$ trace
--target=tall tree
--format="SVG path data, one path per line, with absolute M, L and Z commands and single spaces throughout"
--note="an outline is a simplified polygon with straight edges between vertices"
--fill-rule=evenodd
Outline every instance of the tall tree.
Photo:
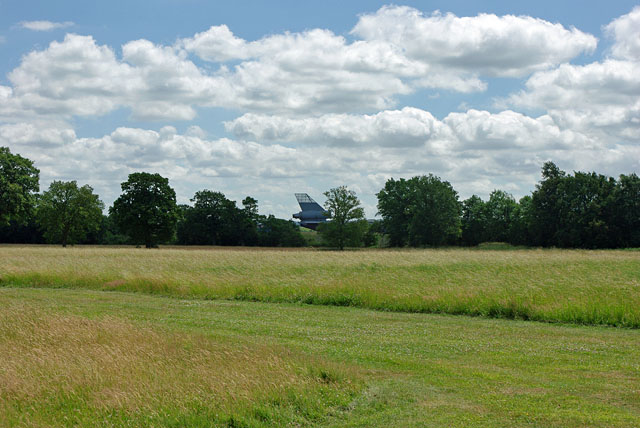
M 462 203 L 461 238 L 463 245 L 475 246 L 486 240 L 486 230 L 485 203 L 478 195 L 473 195 Z
M 461 233 L 460 223 L 461 207 L 457 193 L 448 181 L 442 181 L 438 176 L 430 175 L 411 178 L 414 189 L 412 203 L 410 207 L 411 219 L 408 229 L 409 244 L 413 246 L 438 246 L 448 244 L 455 244 Z
M 542 181 L 536 185 L 536 190 L 532 193 L 531 208 L 531 235 L 534 239 L 533 245 L 549 246 L 556 245 L 561 213 L 560 201 L 561 197 L 560 192 L 560 187 L 566 173 L 558 168 L 554 163 L 549 161 L 544 163 L 542 170 Z
M 260 228 L 258 229 L 259 245 L 270 247 L 300 247 L 305 245 L 305 241 L 298 226 L 292 221 L 276 218 L 272 214 L 260 220 Z
M 65 247 L 69 244 L 77 243 L 85 238 L 87 233 L 97 231 L 101 224 L 104 205 L 98 196 L 94 194 L 91 186 L 87 185 L 78 188 L 76 181 L 65 182 L 61 181 L 53 181 L 48 190 L 43 193 L 39 201 L 37 209 L 37 220 L 44 233 L 44 237 L 51 243 L 58 243 Z
M 157 174 L 139 172 L 130 174 L 127 181 L 122 183 L 121 187 L 123 192 L 110 209 L 110 214 L 121 231 L 130 236 L 134 243 L 143 243 L 148 248 L 155 246 L 159 243 L 167 241 L 173 237 L 178 217 L 175 192 L 169 185 L 169 180 Z
M 435 246 L 455 243 L 461 234 L 460 221 L 462 207 L 458 199 L 458 195 L 449 182 L 443 181 L 438 177 L 431 174 L 427 176 L 417 176 L 407 180 L 401 179 L 397 181 L 393 179 L 388 180 L 384 188 L 378 194 L 378 209 L 383 219 L 383 228 L 390 237 L 390 245 L 395 246 L 402 246 L 408 244 L 414 246 L 423 246 L 428 245 Z
M 489 199 L 484 206 L 485 214 L 485 240 L 497 242 L 506 242 L 509 240 L 514 214 L 517 204 L 512 195 L 502 190 L 494 190 L 490 195 Z
M 398 180 L 391 178 L 385 183 L 384 188 L 377 194 L 378 202 L 378 212 L 382 217 L 382 228 L 389 238 L 389 245 L 393 247 L 404 247 L 408 242 L 408 228 L 411 218 L 410 207 L 413 202 L 413 182 L 402 178 Z
M 621 175 L 613 192 L 613 199 L 614 209 L 611 222 L 614 227 L 611 233 L 615 233 L 615 240 L 616 246 L 623 247 L 640 247 L 640 177 L 634 173 L 629 175 Z
M 366 229 L 366 220 L 364 220 L 364 211 L 354 191 L 349 190 L 346 186 L 340 186 L 323 193 L 327 200 L 324 205 L 331 217 L 331 221 L 320 225 L 318 231 L 325 240 L 331 245 L 343 250 L 346 244 L 359 246 Z
M 249 197 L 245 199 L 245 209 L 239 209 L 234 201 L 227 199 L 223 193 L 209 190 L 197 191 L 192 200 L 194 206 L 185 208 L 184 215 L 178 227 L 178 243 L 190 245 L 254 245 L 258 242 L 257 230 L 257 200 Z
M 11 220 L 15 221 L 20 224 L 26 222 L 32 213 L 35 205 L 36 196 L 35 195 L 39 190 L 39 170 L 34 166 L 32 161 L 17 154 L 13 155 L 7 147 L 0 147 L 0 224 L 8 225 Z

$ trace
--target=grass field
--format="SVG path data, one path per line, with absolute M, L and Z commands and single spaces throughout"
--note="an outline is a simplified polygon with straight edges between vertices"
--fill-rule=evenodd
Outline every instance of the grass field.
M 1 246 L 0 251 L 0 285 L 75 288 L 128 291 L 195 299 L 227 299 L 270 302 L 291 302 L 358 307 L 392 311 L 458 314 L 555 322 L 619 326 L 640 328 L 640 251 L 501 250 L 472 250 L 466 249 L 422 250 L 326 251 L 239 249 L 172 249 L 150 250 L 126 248 L 74 248 Z
M 123 248 L 0 246 L 0 427 L 98 426 L 107 427 L 211 427 L 311 426 L 334 427 L 508 427 L 640 427 L 640 314 L 640 251 L 599 251 L 466 249 L 337 252 L 301 250 L 163 248 L 159 250 Z M 415 312 L 477 315 L 472 317 Z
M 357 308 L 245 302 L 185 300 L 128 293 L 79 290 L 0 288 L 0 427 L 80 426 L 84 427 L 185 426 L 468 427 L 606 427 L 634 427 L 640 425 L 640 336 L 636 330 L 434 315 L 383 312 Z

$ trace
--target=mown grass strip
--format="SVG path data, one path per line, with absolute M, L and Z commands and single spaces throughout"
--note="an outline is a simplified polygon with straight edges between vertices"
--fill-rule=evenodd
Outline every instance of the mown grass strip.
M 0 390 L 11 389 L 0 397 L 0 426 L 208 426 L 451 427 L 637 427 L 640 423 L 640 335 L 637 330 L 550 324 L 450 316 L 384 312 L 346 307 L 171 299 L 141 294 L 82 290 L 0 288 L 0 365 Z

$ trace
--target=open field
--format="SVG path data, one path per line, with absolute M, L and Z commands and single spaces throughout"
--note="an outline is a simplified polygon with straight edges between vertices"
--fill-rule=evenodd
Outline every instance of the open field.
M 120 248 L 1 246 L 0 251 L 0 285 L 77 288 L 128 291 L 195 299 L 227 299 L 272 302 L 298 302 L 327 305 L 351 306 L 392 311 L 459 314 L 582 324 L 596 324 L 639 328 L 640 324 L 640 251 L 518 250 L 505 251 L 457 249 L 427 250 L 386 250 L 339 252 L 329 251 L 244 249 L 168 249 L 152 250 Z
M 640 426 L 640 335 L 637 330 L 434 315 L 382 312 L 356 308 L 243 302 L 184 300 L 115 292 L 11 288 L 0 289 L 0 426 L 87 426 L 299 426 L 362 427 L 369 426 L 524 427 Z

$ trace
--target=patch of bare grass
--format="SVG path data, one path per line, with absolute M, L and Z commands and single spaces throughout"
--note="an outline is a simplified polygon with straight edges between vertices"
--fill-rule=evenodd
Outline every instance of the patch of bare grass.
M 15 305 L 0 312 L 0 426 L 50 426 L 75 424 L 91 426 L 91 420 L 107 419 L 117 425 L 131 419 L 142 422 L 190 421 L 196 425 L 207 422 L 258 421 L 265 425 L 296 422 L 305 423 L 326 414 L 328 407 L 346 403 L 357 388 L 358 374 L 350 369 L 275 347 L 222 344 L 200 335 L 177 334 L 131 324 L 116 318 L 91 319 L 43 312 Z

